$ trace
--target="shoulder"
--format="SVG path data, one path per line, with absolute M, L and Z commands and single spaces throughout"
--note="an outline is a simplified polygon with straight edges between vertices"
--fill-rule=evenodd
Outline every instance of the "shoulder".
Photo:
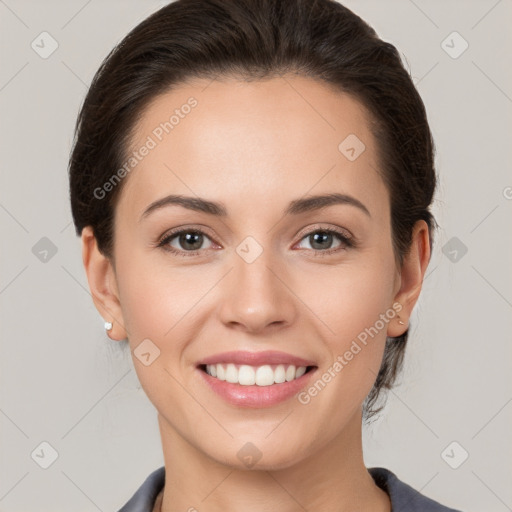
M 131 498 L 118 512 L 152 512 L 157 496 L 160 491 L 164 486 L 165 482 L 165 466 L 162 466 L 154 471 L 149 475 Z
M 391 471 L 385 468 L 379 467 L 373 467 L 368 469 L 376 484 L 389 494 L 392 505 L 392 512 L 462 512 L 460 511 L 443 505 L 432 499 L 425 496 L 401 480 Z

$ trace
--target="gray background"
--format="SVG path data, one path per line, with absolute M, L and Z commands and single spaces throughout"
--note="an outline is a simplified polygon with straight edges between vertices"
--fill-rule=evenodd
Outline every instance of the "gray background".
M 128 349 L 108 339 L 90 297 L 68 203 L 67 163 L 76 115 L 92 76 L 109 50 L 136 24 L 165 3 L 156 1 L 56 1 L 0 0 L 0 138 L 1 144 L 0 221 L 2 232 L 0 276 L 1 353 L 0 364 L 0 511 L 114 511 L 124 504 L 151 471 L 163 464 L 155 410 L 138 384 Z M 512 304 L 512 184 L 511 161 L 512 132 L 511 1 L 346 0 L 345 5 L 367 20 L 382 38 L 395 44 L 402 54 L 424 100 L 437 147 L 436 164 L 441 179 L 433 211 L 440 225 L 421 296 L 411 320 L 413 327 L 400 385 L 391 392 L 383 416 L 364 432 L 365 465 L 386 467 L 424 494 L 463 511 L 503 512 L 512 509 L 512 382 L 511 312 Z M 46 30 L 59 45 L 55 52 L 45 59 L 30 46 L 33 40 L 47 51 L 51 42 L 42 32 Z M 40 466 L 51 462 L 52 449 L 41 442 L 49 443 L 59 456 L 46 470 Z M 457 31 L 470 46 L 459 56 L 463 43 L 453 32 Z

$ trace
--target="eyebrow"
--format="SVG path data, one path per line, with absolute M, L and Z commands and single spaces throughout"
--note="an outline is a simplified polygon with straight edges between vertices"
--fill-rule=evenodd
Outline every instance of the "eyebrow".
M 371 215 L 366 206 L 357 199 L 349 195 L 338 193 L 333 193 L 329 194 L 311 196 L 291 201 L 284 213 L 286 215 L 296 215 L 321 209 L 330 206 L 340 204 L 350 205 L 359 209 L 371 218 Z M 169 195 L 152 203 L 147 207 L 141 216 L 140 221 L 141 221 L 155 211 L 173 205 L 177 205 L 192 210 L 205 213 L 216 216 L 223 217 L 228 217 L 227 209 L 224 204 L 197 197 L 193 197 L 178 195 Z

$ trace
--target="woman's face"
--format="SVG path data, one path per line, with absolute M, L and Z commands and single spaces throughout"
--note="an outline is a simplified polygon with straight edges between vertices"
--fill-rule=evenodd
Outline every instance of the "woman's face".
M 374 383 L 382 359 L 386 336 L 397 336 L 406 329 L 398 324 L 391 305 L 402 298 L 399 293 L 401 281 L 392 250 L 389 194 L 379 174 L 375 142 L 360 104 L 349 96 L 334 91 L 309 78 L 287 77 L 249 83 L 232 80 L 191 82 L 155 99 L 140 118 L 129 152 L 137 151 L 116 209 L 113 290 L 121 305 L 108 304 L 117 321 L 114 330 L 120 340 L 127 332 L 134 363 L 141 385 L 158 411 L 161 430 L 170 438 L 181 437 L 194 449 L 222 463 L 244 467 L 244 453 L 261 458 L 258 467 L 286 467 L 300 461 L 347 432 L 356 433 L 360 423 L 361 404 Z M 269 359 L 267 353 L 255 368 L 279 360 L 286 368 L 293 355 L 317 367 L 290 383 L 249 387 L 225 382 L 206 374 L 198 365 L 207 358 L 233 351 L 285 353 L 284 360 Z M 337 194 L 346 200 L 313 203 L 308 198 Z M 188 203 L 158 202 L 171 195 L 185 197 Z M 246 367 L 244 375 L 250 380 L 253 373 Z

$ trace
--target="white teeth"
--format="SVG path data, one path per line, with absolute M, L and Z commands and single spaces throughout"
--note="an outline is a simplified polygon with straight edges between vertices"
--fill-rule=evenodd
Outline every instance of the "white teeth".
M 225 378 L 226 381 L 232 383 L 237 383 L 238 381 L 238 371 L 234 364 L 228 364 L 226 369 Z
M 266 386 L 288 382 L 298 378 L 305 374 L 307 367 L 303 366 L 298 368 L 293 365 L 288 365 L 286 369 L 284 365 L 278 365 L 273 367 L 269 365 L 263 365 L 258 367 L 254 367 L 249 365 L 237 365 L 230 363 L 226 365 L 222 364 L 206 365 L 206 372 L 213 377 L 232 383 L 236 383 L 247 386 L 251 385 Z
M 299 367 L 296 372 L 295 378 L 298 378 L 303 375 L 306 371 L 306 367 Z
M 246 365 L 242 365 L 239 370 L 238 375 L 238 382 L 243 385 L 253 385 L 256 383 L 256 379 L 254 369 L 250 366 Z M 212 368 L 215 368 L 215 365 L 212 365 Z
M 207 369 L 208 371 L 208 367 L 215 366 L 216 368 L 216 378 L 218 378 L 220 380 L 226 380 L 225 370 L 223 366 L 221 365 L 207 365 Z M 213 376 L 213 372 L 210 371 L 209 373 Z
M 262 386 L 266 386 L 274 384 L 274 373 L 271 367 L 267 365 L 257 367 L 256 374 L 256 385 Z
M 290 381 L 294 379 L 296 371 L 294 366 L 289 366 L 286 371 L 285 377 L 286 379 L 286 381 Z
M 285 369 L 283 365 L 278 365 L 274 372 L 274 382 L 277 383 L 284 383 L 286 380 L 285 374 L 286 375 Z

